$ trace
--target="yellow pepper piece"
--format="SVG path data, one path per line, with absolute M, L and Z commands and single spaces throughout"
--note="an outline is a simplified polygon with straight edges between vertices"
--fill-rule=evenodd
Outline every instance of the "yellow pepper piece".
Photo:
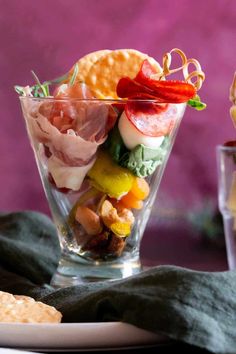
M 112 232 L 116 235 L 120 237 L 124 237 L 129 235 L 131 232 L 131 225 L 129 223 L 125 223 L 118 222 L 111 224 L 110 228 Z
M 124 195 L 128 193 L 131 188 L 133 184 L 134 178 L 133 174 L 127 169 L 122 167 L 115 163 L 109 155 L 101 150 L 93 166 L 88 173 L 88 177 L 90 177 L 92 185 L 96 188 L 109 196 L 113 198 L 120 199 Z

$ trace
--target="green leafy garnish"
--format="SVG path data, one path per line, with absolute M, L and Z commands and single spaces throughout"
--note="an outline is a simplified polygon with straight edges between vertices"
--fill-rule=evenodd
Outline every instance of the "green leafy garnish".
M 164 140 L 161 146 L 157 148 L 150 148 L 145 146 L 141 144 L 136 146 L 134 149 L 130 150 L 127 149 L 121 137 L 117 124 L 111 132 L 108 137 L 105 143 L 104 147 L 109 153 L 113 160 L 119 164 L 120 166 L 128 168 L 134 175 L 143 178 L 149 176 L 154 172 L 158 165 L 162 164 L 163 161 L 166 155 L 169 143 L 169 139 L 167 136 Z
M 50 94 L 47 93 L 49 93 L 49 89 L 48 84 L 45 85 L 41 84 L 40 80 L 39 79 L 33 70 L 31 72 L 33 76 L 34 77 L 38 87 L 40 88 L 43 96 L 46 97 Z
M 64 81 L 68 78 L 69 73 L 64 74 L 64 75 L 52 80 L 45 81 L 41 83 L 38 77 L 33 70 L 31 72 L 35 78 L 36 84 L 30 87 L 30 90 L 33 96 L 37 98 L 38 97 L 46 97 L 50 96 L 50 85 L 53 85 L 58 84 Z M 23 86 L 15 85 L 14 88 L 17 93 L 21 96 L 25 94 L 24 88 Z M 75 69 L 71 79 L 71 83 L 73 79 L 74 81 L 77 74 L 76 69 L 76 67 Z M 74 74 L 76 76 L 73 78 Z M 71 84 L 70 82 L 71 86 L 73 83 Z
M 54 84 L 58 84 L 63 82 L 68 78 L 69 74 L 70 73 L 67 73 L 57 78 L 50 80 L 44 82 L 43 84 L 54 85 Z
M 40 97 L 46 97 L 50 96 L 49 86 L 48 82 L 45 82 L 41 84 L 38 78 L 34 72 L 32 70 L 32 73 L 36 80 L 37 84 L 29 88 L 33 96 L 37 98 Z M 15 85 L 14 88 L 17 93 L 22 96 L 25 94 L 25 87 Z
M 142 178 L 149 176 L 153 174 L 157 167 L 162 164 L 165 158 L 167 151 L 167 147 L 169 142 L 169 138 L 167 136 L 161 146 L 157 148 L 153 148 L 147 147 L 141 144 L 136 146 L 135 148 L 128 153 L 125 154 L 120 162 L 121 166 L 128 168 L 135 175 Z
M 29 89 L 33 96 L 37 98 L 40 97 L 46 97 L 50 95 L 49 92 L 49 87 L 43 83 L 44 84 L 39 85 L 35 85 L 30 87 Z M 17 85 L 15 85 L 14 88 L 17 93 L 22 96 L 26 95 L 25 94 L 25 87 Z
M 73 86 L 75 82 L 76 76 L 77 78 L 78 70 L 78 64 L 76 63 L 74 67 L 73 73 L 69 83 L 69 86 Z
M 187 104 L 192 107 L 199 111 L 205 109 L 207 105 L 205 103 L 201 102 L 200 97 L 197 95 L 192 98 L 193 99 L 188 100 Z
M 113 160 L 119 164 L 122 159 L 123 156 L 127 153 L 129 153 L 129 151 L 125 146 L 122 139 L 117 125 L 112 129 L 112 130 L 108 136 L 108 137 L 104 145 L 104 146 L 109 152 Z
M 24 93 L 23 87 L 18 85 L 15 85 L 14 88 L 16 92 L 20 95 L 23 95 Z

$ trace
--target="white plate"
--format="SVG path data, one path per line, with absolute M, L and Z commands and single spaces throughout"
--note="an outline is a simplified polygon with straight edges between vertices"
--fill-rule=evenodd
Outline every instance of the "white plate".
M 141 329 L 129 324 L 118 322 L 103 322 L 101 323 L 79 323 L 45 324 L 22 324 L 0 323 L 0 347 L 22 348 L 26 349 L 42 351 L 59 350 L 88 350 L 120 348 L 135 347 L 164 343 L 168 341 L 166 337 Z

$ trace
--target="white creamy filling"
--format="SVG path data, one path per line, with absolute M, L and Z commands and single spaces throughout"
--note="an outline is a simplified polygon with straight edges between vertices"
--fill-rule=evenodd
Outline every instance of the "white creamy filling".
M 154 148 L 155 148 L 159 147 L 162 143 L 164 139 L 164 136 L 157 137 L 153 137 L 145 135 L 138 131 L 128 119 L 124 111 L 121 116 L 118 123 L 119 133 L 120 131 L 121 136 L 126 147 L 131 150 L 137 146 L 137 145 L 142 144 L 147 147 Z

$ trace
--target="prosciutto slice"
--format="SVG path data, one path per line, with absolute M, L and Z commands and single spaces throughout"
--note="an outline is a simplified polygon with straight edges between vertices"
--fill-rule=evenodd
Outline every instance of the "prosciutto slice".
M 88 101 L 80 99 L 59 99 L 49 98 L 43 101 L 32 96 L 26 88 L 26 97 L 21 98 L 21 102 L 29 136 L 35 149 L 38 150 L 42 143 L 46 152 L 48 169 L 58 188 L 67 188 L 78 191 L 86 174 L 94 162 L 96 153 L 98 146 L 105 141 L 108 133 L 115 123 L 117 115 L 111 105 L 96 100 Z
M 72 166 L 82 166 L 88 164 L 93 158 L 97 150 L 98 146 L 104 142 L 107 136 L 107 125 L 109 129 L 113 126 L 116 118 L 112 107 L 99 102 L 91 103 L 81 102 L 80 107 L 77 107 L 77 119 L 75 119 L 72 126 L 67 129 L 66 133 L 62 132 L 55 126 L 51 122 L 47 116 L 50 109 L 50 100 L 42 110 L 42 103 L 36 99 L 27 99 L 27 97 L 21 100 L 24 114 L 26 121 L 29 134 L 34 140 L 47 146 L 52 154 L 56 157 L 60 159 L 66 164 Z M 45 115 L 39 113 L 43 111 Z
M 89 164 L 82 166 L 69 166 L 64 163 L 59 159 L 56 157 L 52 155 L 48 160 L 48 171 L 51 175 L 52 176 L 55 183 L 58 188 L 67 188 L 75 191 L 79 190 L 84 179 L 88 171 L 92 168 L 93 164 L 96 160 L 94 158 Z

